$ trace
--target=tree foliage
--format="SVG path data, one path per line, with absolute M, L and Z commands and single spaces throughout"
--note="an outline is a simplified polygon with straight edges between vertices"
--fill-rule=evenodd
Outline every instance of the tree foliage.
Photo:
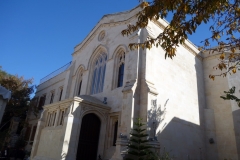
M 130 133 L 130 140 L 129 140 L 127 156 L 125 159 L 126 160 L 152 160 L 156 159 L 156 157 L 152 151 L 149 149 L 153 148 L 151 146 L 146 143 L 148 143 L 147 136 L 148 138 L 148 134 L 144 133 L 146 132 L 146 129 L 143 128 L 144 124 L 143 124 L 141 119 L 139 117 L 134 124 L 134 128 L 132 129 L 132 133 Z
M 233 100 L 237 102 L 239 108 L 240 106 L 240 99 L 234 95 L 235 91 L 235 87 L 233 87 L 228 91 L 224 91 L 225 95 L 223 96 L 221 96 L 219 97 L 225 100 Z
M 154 151 L 155 148 L 147 143 L 149 142 L 148 138 L 148 134 L 146 134 L 146 129 L 144 128 L 145 124 L 143 123 L 141 118 L 137 118 L 135 122 L 134 123 L 134 128 L 132 129 L 132 133 L 130 133 L 130 137 L 128 145 L 128 149 L 126 157 L 124 160 L 172 160 L 174 157 L 170 155 L 170 153 L 165 151 L 165 147 L 163 150 L 162 154 L 157 153 L 160 151 Z
M 5 111 L 6 112 L 11 112 L 11 114 L 15 116 L 19 116 L 21 114 L 21 110 L 26 108 L 28 105 L 30 101 L 30 96 L 34 91 L 34 86 L 32 85 L 33 79 L 24 79 L 24 77 L 16 75 L 14 75 L 6 74 L 5 76 L 1 76 L 0 82 L 1 86 L 2 86 L 11 91 L 11 98 L 7 104 Z
M 226 74 L 231 72 L 236 74 L 237 67 L 239 64 L 240 58 L 239 54 L 236 54 L 236 50 L 240 48 L 240 41 L 239 37 L 240 27 L 240 0 L 168 0 L 152 0 L 150 1 L 141 3 L 142 10 L 137 14 L 138 18 L 136 23 L 128 25 L 127 29 L 123 30 L 122 33 L 124 35 L 129 35 L 134 32 L 142 28 L 144 28 L 148 25 L 149 21 L 156 20 L 160 18 L 166 18 L 170 13 L 173 14 L 172 20 L 170 22 L 160 34 L 155 38 L 148 37 L 143 43 L 135 43 L 129 44 L 130 49 L 136 49 L 140 47 L 144 49 L 147 48 L 149 49 L 153 46 L 161 46 L 165 51 L 165 58 L 167 57 L 172 58 L 176 55 L 176 51 L 179 44 L 184 44 L 188 37 L 190 35 L 194 34 L 199 26 L 204 23 L 208 23 L 211 24 L 209 28 L 211 35 L 210 37 L 206 37 L 206 39 L 202 40 L 202 46 L 198 46 L 200 50 L 212 50 L 212 52 L 216 51 L 222 53 L 220 57 L 222 61 L 215 67 L 221 70 L 225 69 L 227 70 L 218 76 L 226 76 Z M 210 40 L 217 42 L 219 47 L 214 48 L 210 48 Z M 225 52 L 226 49 L 232 53 L 226 57 Z M 226 67 L 226 59 L 231 62 L 230 66 Z M 215 75 L 209 75 L 210 78 L 214 79 Z M 234 36 L 238 35 L 238 37 Z
M 28 109 L 30 101 L 30 96 L 34 91 L 34 86 L 32 85 L 33 79 L 26 79 L 22 76 L 8 74 L 7 72 L 3 71 L 1 67 L 0 68 L 0 85 L 11 91 L 11 97 L 6 106 L 5 110 L 0 127 L 0 139 L 4 139 L 7 135 L 8 134 L 5 134 L 9 127 L 11 118 L 14 117 L 18 117 L 24 122 L 26 116 L 26 112 Z

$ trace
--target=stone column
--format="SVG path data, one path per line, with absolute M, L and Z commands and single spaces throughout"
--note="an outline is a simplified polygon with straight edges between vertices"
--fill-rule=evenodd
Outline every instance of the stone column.
M 71 135 L 71 131 L 73 126 L 73 122 L 74 116 L 73 118 L 72 112 L 74 105 L 74 103 L 72 103 L 67 114 L 64 118 L 63 129 L 65 131 L 63 140 L 63 144 L 61 156 L 61 160 L 71 159 L 71 157 L 74 159 L 71 155 L 68 154 L 69 148 L 69 142 Z
M 60 111 L 60 107 L 59 109 L 58 107 L 55 119 L 54 126 L 55 128 L 58 124 L 59 120 L 60 116 L 59 118 Z
M 79 120 L 81 109 L 80 105 L 79 107 L 79 102 L 73 101 L 71 105 L 67 114 L 64 119 L 63 130 L 66 131 L 62 134 L 64 135 L 63 139 L 63 143 L 61 157 L 58 159 L 65 160 L 72 160 L 76 159 L 77 149 L 75 144 L 77 139 L 79 126 L 81 122 L 80 118 Z

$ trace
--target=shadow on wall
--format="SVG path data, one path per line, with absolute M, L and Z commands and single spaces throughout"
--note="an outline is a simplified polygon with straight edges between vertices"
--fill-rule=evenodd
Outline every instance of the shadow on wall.
M 157 129 L 163 121 L 165 117 L 166 113 L 166 106 L 169 99 L 167 99 L 164 105 L 163 110 L 160 104 L 157 108 L 157 100 L 152 100 L 151 103 L 152 106 L 150 110 L 148 110 L 148 125 L 146 126 L 149 126 L 149 136 L 152 140 L 156 140 L 157 136 L 156 138 L 156 131 Z M 165 123 L 164 125 L 166 125 Z
M 200 126 L 195 124 L 175 117 L 168 122 L 164 121 L 167 111 L 166 109 L 169 99 L 167 99 L 163 107 L 160 104 L 157 108 L 156 102 L 152 101 L 152 106 L 148 113 L 149 136 L 151 140 L 155 140 L 158 139 L 160 143 L 161 148 L 160 152 L 165 152 L 163 151 L 169 152 L 171 157 L 174 157 L 174 160 L 179 160 L 183 159 L 190 160 L 204 160 L 204 144 L 202 141 L 203 135 L 202 130 Z M 159 129 L 160 125 L 162 127 Z
M 196 160 L 204 160 L 203 150 L 204 146 L 202 146 L 202 136 L 200 128 L 200 126 L 184 120 L 174 117 L 165 127 L 162 131 L 157 133 L 158 139 L 160 142 L 161 147 L 161 151 L 163 151 L 163 148 L 170 153 L 171 156 L 176 157 L 173 159 L 179 160 L 177 159 Z

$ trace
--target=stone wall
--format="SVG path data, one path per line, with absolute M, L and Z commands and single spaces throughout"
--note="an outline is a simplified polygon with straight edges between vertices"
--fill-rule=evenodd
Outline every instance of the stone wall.
M 161 148 L 163 151 L 163 148 L 178 159 L 197 159 L 201 158 L 204 159 L 205 155 L 203 111 L 205 107 L 204 84 L 203 80 L 202 59 L 197 55 L 198 51 L 190 42 L 186 41 L 184 46 L 180 45 L 177 49 L 176 55 L 173 59 L 167 58 L 165 60 L 165 51 L 160 47 L 154 47 L 146 51 L 146 71 L 145 80 L 151 82 L 155 87 L 158 94 L 156 98 L 157 100 L 157 106 L 155 109 L 149 102 L 148 112 L 149 114 L 148 119 L 152 121 L 156 121 L 160 124 L 157 129 L 158 140 L 160 141 Z M 161 29 L 156 27 L 156 24 L 150 22 L 149 28 L 146 29 L 154 35 L 158 35 L 161 31 Z M 151 115 L 159 117 L 156 119 L 151 117 Z M 152 126 L 149 120 L 148 125 Z
M 224 158 L 238 160 L 240 152 L 239 145 L 239 130 L 237 126 L 239 126 L 239 109 L 234 101 L 225 101 L 219 97 L 224 94 L 223 91 L 228 91 L 232 86 L 236 86 L 236 88 L 239 88 L 239 73 L 235 75 L 229 75 L 226 77 L 216 77 L 214 81 L 208 78 L 210 74 L 217 75 L 222 72 L 213 68 L 219 63 L 219 59 L 220 53 L 209 54 L 209 51 L 202 54 L 204 58 L 203 63 L 205 86 L 206 104 L 206 108 L 207 112 L 212 114 L 206 114 L 206 124 L 208 124 L 208 128 L 206 130 L 206 135 L 207 139 L 213 138 L 215 144 L 206 143 L 206 146 L 209 148 L 208 157 L 211 158 L 215 152 L 220 160 Z M 236 90 L 236 96 L 239 96 L 239 92 Z

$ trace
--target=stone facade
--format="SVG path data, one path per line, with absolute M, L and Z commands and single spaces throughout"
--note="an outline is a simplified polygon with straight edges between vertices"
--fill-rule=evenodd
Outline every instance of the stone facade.
M 177 159 L 216 159 L 231 158 L 235 160 L 239 159 L 240 155 L 239 123 L 240 111 L 235 102 L 224 101 L 218 97 L 232 86 L 239 87 L 239 74 L 225 78 L 220 78 L 213 82 L 207 77 L 212 71 L 213 64 L 218 61 L 218 54 L 200 53 L 190 41 L 186 41 L 184 45 L 180 45 L 177 51 L 177 56 L 173 59 L 164 59 L 165 50 L 154 47 L 150 50 L 131 50 L 127 47 L 129 43 L 143 42 L 148 36 L 156 37 L 168 23 L 163 19 L 151 21 L 146 29 L 142 29 L 128 37 L 122 37 L 121 32 L 130 23 L 134 23 L 140 8 L 136 7 L 130 11 L 104 16 L 83 41 L 75 47 L 71 64 L 59 73 L 39 85 L 35 96 L 38 100 L 38 108 L 43 109 L 38 121 L 30 113 L 28 119 L 30 126 L 37 125 L 33 146 L 28 142 L 28 149 L 32 146 L 31 159 L 40 160 L 57 160 L 61 159 L 74 160 L 78 156 L 82 124 L 83 118 L 92 113 L 98 117 L 101 122 L 96 156 L 101 156 L 102 159 L 121 160 L 123 152 L 126 148 L 127 140 L 133 126 L 134 118 L 141 117 L 147 125 L 148 133 L 153 145 L 158 146 L 160 142 L 161 152 L 164 148 Z

